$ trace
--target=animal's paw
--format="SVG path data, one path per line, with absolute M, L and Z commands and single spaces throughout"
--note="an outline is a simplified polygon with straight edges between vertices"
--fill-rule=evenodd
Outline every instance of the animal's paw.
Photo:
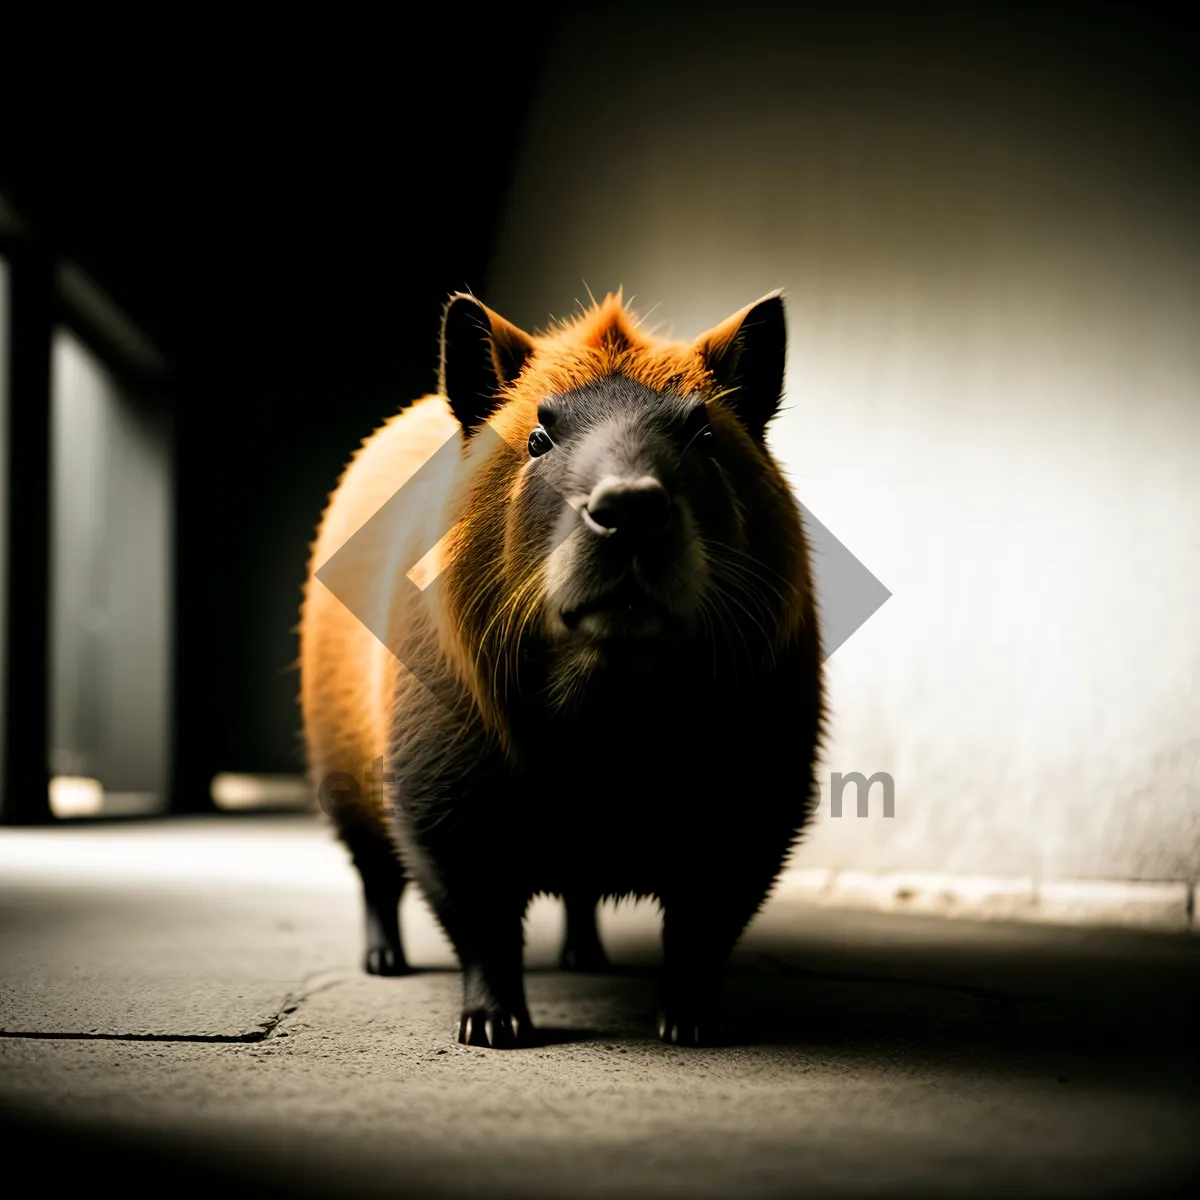
M 668 1007 L 660 1013 L 658 1029 L 660 1041 L 671 1044 L 692 1047 L 718 1046 L 724 1043 L 724 1030 L 718 1014 L 710 1009 L 697 1010 L 684 1007 L 674 1008 Z
M 411 970 L 402 951 L 398 952 L 388 947 L 370 947 L 367 952 L 364 965 L 366 972 L 371 975 L 392 977 L 410 974 Z
M 531 1044 L 532 1026 L 528 1016 L 479 1008 L 462 1012 L 457 1039 L 461 1044 L 498 1049 L 512 1049 Z

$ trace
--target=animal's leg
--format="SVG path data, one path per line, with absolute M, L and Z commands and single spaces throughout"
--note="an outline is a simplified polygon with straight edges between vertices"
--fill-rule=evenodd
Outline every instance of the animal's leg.
M 366 949 L 364 966 L 367 973 L 384 976 L 406 975 L 410 970 L 404 952 L 399 923 L 399 905 L 406 882 L 406 875 L 389 842 L 375 829 L 343 829 L 342 836 L 350 850 L 362 882 Z
M 415 875 L 454 948 L 462 968 L 463 1000 L 458 1031 L 459 1043 L 502 1049 L 513 1048 L 531 1042 L 532 1027 L 525 999 L 523 968 L 523 919 L 528 898 L 479 871 L 438 869 L 422 855 Z
M 566 918 L 566 927 L 560 962 L 563 969 L 582 972 L 600 972 L 607 968 L 608 960 L 598 932 L 596 914 L 598 900 L 592 893 L 569 891 L 563 895 Z
M 720 994 L 725 965 L 741 933 L 757 911 L 769 889 L 772 874 L 767 873 L 758 884 L 744 882 L 735 886 L 702 879 L 676 888 L 663 897 L 664 916 L 663 929 L 664 978 L 659 1024 L 659 1038 L 675 1044 L 694 1046 L 719 1044 L 723 1039 Z

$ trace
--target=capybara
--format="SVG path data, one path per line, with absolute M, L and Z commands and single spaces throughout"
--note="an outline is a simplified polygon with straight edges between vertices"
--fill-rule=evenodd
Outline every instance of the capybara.
M 613 294 L 540 335 L 528 335 L 468 294 L 455 294 L 443 313 L 439 389 L 388 418 L 355 452 L 329 500 L 312 551 L 300 625 L 303 716 L 310 772 L 362 877 L 368 972 L 406 972 L 397 908 L 407 877 L 417 881 L 458 954 L 464 981 L 458 1041 L 503 1049 L 534 1038 L 523 985 L 523 919 L 532 896 L 562 896 L 568 916 L 562 966 L 596 970 L 606 963 L 596 924 L 596 905 L 604 898 L 653 897 L 661 905 L 663 966 L 659 1037 L 682 1046 L 721 1040 L 720 983 L 726 959 L 766 896 L 814 808 L 813 765 L 824 719 L 818 619 L 800 510 L 764 439 L 785 382 L 786 326 L 782 297 L 770 294 L 690 342 L 657 340 Z M 358 550 L 332 591 L 321 569 L 352 543 Z

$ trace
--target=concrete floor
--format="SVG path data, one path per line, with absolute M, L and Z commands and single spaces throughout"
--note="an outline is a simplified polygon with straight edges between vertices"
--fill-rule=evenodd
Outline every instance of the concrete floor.
M 361 975 L 357 885 L 342 851 L 315 819 L 233 817 L 0 832 L 0 1136 L 5 1167 L 35 1166 L 43 1183 L 111 1181 L 124 1187 L 208 1186 L 238 1195 L 268 1188 L 293 1195 L 518 1196 L 1087 1196 L 1200 1194 L 1200 1053 L 1197 1046 L 1200 946 L 1198 939 L 815 910 L 787 892 L 775 897 L 742 941 L 727 990 L 739 1044 L 716 1051 L 684 1051 L 654 1041 L 656 918 L 648 905 L 603 912 L 602 928 L 617 966 L 609 977 L 570 977 L 553 969 L 561 910 L 548 900 L 530 909 L 528 996 L 546 1044 L 503 1054 L 453 1043 L 458 987 L 450 950 L 414 892 L 403 912 L 414 976 L 386 981 Z

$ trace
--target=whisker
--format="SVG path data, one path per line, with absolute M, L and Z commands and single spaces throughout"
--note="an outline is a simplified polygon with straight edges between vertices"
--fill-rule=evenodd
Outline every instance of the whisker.
M 774 640 L 769 630 L 739 598 L 733 591 L 720 586 L 721 580 L 715 580 L 717 585 L 713 589 L 713 594 L 733 603 L 744 613 L 751 623 L 762 634 L 772 661 L 772 665 L 776 663 Z M 749 645 L 739 622 L 738 626 L 746 651 L 748 659 L 752 658 Z

